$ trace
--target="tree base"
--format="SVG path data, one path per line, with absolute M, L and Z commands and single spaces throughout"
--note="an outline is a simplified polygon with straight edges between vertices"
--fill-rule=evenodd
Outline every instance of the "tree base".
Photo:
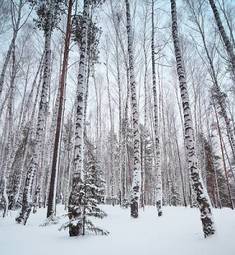
M 136 218 L 138 217 L 138 205 L 137 201 L 131 201 L 131 206 L 130 204 L 131 210 L 131 217 Z
M 206 238 L 211 236 L 215 234 L 215 230 L 213 220 L 210 218 L 209 217 L 206 217 L 201 219 L 202 221 L 203 227 L 204 237 Z
M 26 225 L 28 219 L 31 211 L 31 206 L 23 208 L 22 209 L 19 216 L 15 219 L 17 223 L 21 224 Z
M 80 227 L 77 225 L 72 225 L 72 223 L 69 227 L 69 235 L 70 237 L 75 236 L 79 236 L 80 234 Z
M 162 217 L 162 211 L 161 200 L 158 200 L 156 203 L 157 210 L 159 218 L 161 215 Z

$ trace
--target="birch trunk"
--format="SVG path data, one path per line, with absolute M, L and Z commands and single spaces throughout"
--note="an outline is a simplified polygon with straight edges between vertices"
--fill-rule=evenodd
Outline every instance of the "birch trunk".
M 7 142 L 5 148 L 5 159 L 4 159 L 2 168 L 3 174 L 3 191 L 4 205 L 4 209 L 3 218 L 7 215 L 9 207 L 9 196 L 7 188 L 8 188 L 8 180 L 10 172 L 10 167 L 12 162 L 14 158 L 14 153 L 16 149 L 16 146 L 14 146 L 13 119 L 14 104 L 15 84 L 15 80 L 17 72 L 16 58 L 15 53 L 15 46 L 14 44 L 12 51 L 12 65 L 11 69 L 10 86 L 10 93 L 8 101 L 6 117 L 6 123 L 7 127 L 6 131 L 7 137 Z
M 51 49 L 52 21 L 51 12 L 48 17 L 48 26 L 44 33 L 45 35 L 45 45 L 44 43 L 45 54 L 43 68 L 44 68 L 43 73 L 43 82 L 42 86 L 41 97 L 39 105 L 39 109 L 37 121 L 34 150 L 26 176 L 24 187 L 23 196 L 22 206 L 20 214 L 16 219 L 17 223 L 22 223 L 25 225 L 30 214 L 33 204 L 32 187 L 34 180 L 36 174 L 39 166 L 39 162 L 42 145 L 42 138 L 44 134 L 48 103 L 47 101 L 48 97 L 48 93 L 51 73 Z M 50 9 L 50 11 L 52 7 L 52 3 Z
M 171 0 L 172 29 L 172 34 L 174 45 L 175 55 L 177 67 L 177 71 L 179 80 L 179 84 L 181 95 L 181 101 L 183 109 L 184 119 L 184 128 L 185 132 L 184 135 L 186 146 L 186 150 L 188 165 L 190 173 L 192 184 L 193 189 L 195 193 L 198 204 L 201 214 L 201 219 L 203 228 L 204 236 L 207 237 L 214 234 L 215 230 L 214 223 L 212 217 L 212 213 L 210 201 L 202 181 L 200 169 L 198 167 L 195 145 L 194 130 L 192 120 L 192 116 L 189 101 L 188 89 L 187 87 L 185 70 L 184 70 L 179 38 L 177 21 L 176 4 L 176 0 Z
M 129 0 L 125 0 L 126 6 L 126 24 L 128 44 L 128 57 L 129 63 L 130 83 L 131 101 L 132 111 L 132 115 L 134 143 L 134 154 L 133 175 L 131 195 L 131 202 L 130 200 L 131 208 L 131 216 L 137 219 L 138 215 L 138 211 L 140 195 L 141 185 L 141 173 L 140 150 L 140 144 L 139 121 L 139 116 L 137 104 L 136 85 L 134 69 L 134 64 L 133 41 L 133 37 L 131 23 L 130 11 L 130 7 Z
M 152 82 L 153 96 L 153 100 L 154 108 L 153 106 L 154 114 L 154 128 L 155 148 L 155 170 L 157 175 L 156 192 L 156 205 L 158 213 L 158 217 L 162 215 L 162 180 L 160 165 L 160 157 L 159 138 L 159 134 L 158 113 L 158 109 L 157 88 L 156 74 L 155 59 L 155 38 L 154 17 L 154 0 L 152 0 L 152 11 L 151 15 L 152 27 L 151 50 L 152 64 Z
M 77 89 L 76 100 L 76 106 L 75 129 L 75 142 L 74 165 L 74 171 L 72 179 L 72 188 L 69 199 L 69 204 L 68 208 L 69 218 L 71 222 L 69 226 L 69 236 L 77 236 L 82 234 L 80 220 L 83 219 L 82 213 L 83 211 L 80 204 L 79 199 L 79 187 L 83 179 L 83 168 L 82 170 L 83 162 L 82 163 L 83 155 L 83 149 L 84 121 L 83 115 L 84 113 L 84 88 L 86 80 L 85 73 L 85 66 L 87 58 L 87 32 L 88 28 L 89 6 L 89 0 L 84 0 L 83 13 L 83 19 L 81 35 L 81 42 L 80 55 L 79 68 Z
M 118 92 L 118 96 L 119 122 L 119 152 L 118 150 L 119 156 L 119 187 L 120 205 L 124 204 L 123 203 L 123 196 L 124 192 L 123 191 L 123 187 L 122 182 L 124 181 L 122 177 L 123 175 L 122 167 L 123 163 L 123 149 L 122 142 L 123 144 L 122 126 L 122 102 L 121 87 L 120 70 L 119 51 L 117 33 L 115 36 L 115 47 L 116 59 L 117 77 Z
M 111 103 L 110 83 L 109 81 L 108 62 L 108 56 L 106 56 L 106 71 L 107 87 L 108 99 L 109 109 L 110 127 L 110 133 L 109 137 L 110 141 L 110 167 L 109 172 L 111 172 L 110 182 L 111 188 L 111 198 L 112 204 L 114 207 L 114 188 L 115 184 L 114 171 L 114 132 L 113 115 L 113 111 Z

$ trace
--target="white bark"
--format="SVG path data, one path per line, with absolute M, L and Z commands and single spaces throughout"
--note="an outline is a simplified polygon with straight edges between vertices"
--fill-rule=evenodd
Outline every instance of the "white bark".
M 70 194 L 69 203 L 69 219 L 71 220 L 80 219 L 83 210 L 82 209 L 79 204 L 79 188 L 80 184 L 83 180 L 83 154 L 84 122 L 84 90 L 86 79 L 85 75 L 86 75 L 87 46 L 87 40 L 89 9 L 89 0 L 84 0 L 83 15 L 83 19 L 81 35 L 81 40 L 80 55 L 79 68 L 77 88 L 76 99 L 75 125 L 75 140 L 74 167 L 74 171 L 72 179 L 72 189 Z M 69 232 L 70 236 L 75 236 L 79 235 L 82 231 L 77 223 L 71 223 L 69 227 Z
M 42 143 L 45 126 L 48 104 L 48 96 L 49 86 L 51 74 L 51 46 L 52 24 L 52 15 L 51 12 L 48 16 L 48 21 L 47 28 L 45 32 L 45 46 L 44 44 L 45 54 L 43 66 L 43 81 L 41 95 L 37 120 L 36 133 L 35 141 L 34 150 L 28 171 L 27 171 L 24 189 L 23 194 L 23 202 L 21 211 L 19 217 L 16 218 L 16 222 L 26 224 L 28 218 L 31 211 L 33 201 L 32 192 L 32 188 L 34 181 L 35 176 L 37 172 L 39 165 L 40 156 L 42 149 Z M 52 1 L 49 7 L 49 11 L 53 9 L 53 3 Z
M 188 91 L 187 85 L 186 78 L 180 46 L 177 21 L 176 4 L 175 0 L 171 0 L 172 27 L 172 34 L 174 45 L 175 54 L 177 67 L 177 71 L 179 80 L 179 84 L 181 95 L 182 104 L 184 117 L 184 127 L 185 131 L 184 135 L 186 146 L 186 150 L 188 165 L 190 172 L 192 184 L 196 197 L 201 214 L 201 219 L 203 227 L 204 236 L 206 237 L 214 234 L 215 232 L 214 222 L 213 221 L 210 201 L 207 193 L 202 181 L 201 173 L 198 167 L 198 162 L 196 154 L 194 133 L 191 110 L 190 107 Z
M 160 158 L 159 137 L 159 126 L 158 121 L 159 123 L 158 116 L 158 108 L 157 87 L 156 75 L 155 58 L 155 40 L 154 9 L 154 0 L 152 0 L 152 16 L 151 14 L 152 22 L 152 33 L 151 46 L 152 66 L 152 87 L 153 91 L 154 117 L 154 126 L 155 146 L 155 170 L 157 175 L 156 184 L 156 204 L 158 212 L 158 216 L 162 216 L 162 180 L 160 165 Z
M 130 82 L 131 101 L 132 113 L 133 128 L 134 144 L 134 154 L 133 175 L 131 201 L 131 216 L 135 218 L 138 217 L 138 211 L 140 195 L 141 185 L 141 172 L 140 149 L 140 143 L 139 120 L 139 116 L 137 104 L 136 85 L 134 68 L 134 64 L 133 41 L 133 36 L 131 24 L 130 7 L 129 0 L 125 0 L 126 4 L 126 24 L 128 43 L 128 58 L 129 62 Z

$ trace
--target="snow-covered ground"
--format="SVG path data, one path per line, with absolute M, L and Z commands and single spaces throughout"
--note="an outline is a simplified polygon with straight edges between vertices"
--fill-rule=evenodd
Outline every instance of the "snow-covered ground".
M 213 237 L 206 239 L 203 238 L 198 209 L 167 207 L 164 208 L 164 214 L 162 218 L 157 217 L 155 208 L 151 207 L 146 207 L 145 211 L 141 210 L 139 219 L 132 219 L 129 215 L 129 210 L 110 206 L 103 206 L 103 209 L 108 213 L 108 217 L 102 220 L 95 220 L 99 225 L 110 231 L 110 236 L 98 236 L 92 235 L 70 238 L 67 231 L 57 231 L 65 219 L 61 220 L 60 224 L 43 227 L 38 226 L 45 220 L 46 210 L 40 209 L 37 214 L 32 214 L 26 226 L 19 225 L 14 222 L 15 213 L 11 213 L 8 217 L 4 219 L 0 218 L 0 255 L 63 255 L 67 254 L 88 255 L 218 255 L 235 255 L 235 211 L 228 209 L 214 210 L 214 217 L 216 222 L 217 234 Z M 59 205 L 58 210 L 58 215 L 64 214 L 63 207 Z

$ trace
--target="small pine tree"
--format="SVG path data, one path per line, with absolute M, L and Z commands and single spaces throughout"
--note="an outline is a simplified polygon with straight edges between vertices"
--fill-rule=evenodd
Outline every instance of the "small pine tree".
M 105 193 L 104 184 L 105 182 L 101 175 L 102 174 L 99 162 L 97 160 L 94 155 L 95 155 L 93 146 L 87 140 L 87 150 L 86 150 L 84 166 L 86 171 L 85 173 L 84 180 L 85 193 L 87 200 L 87 214 L 88 216 L 92 216 L 100 218 L 102 218 L 107 215 L 99 208 L 98 209 L 98 204 L 102 203 L 104 200 L 104 191 Z
M 104 201 L 104 181 L 101 176 L 102 172 L 99 163 L 95 157 L 94 148 L 90 142 L 86 140 L 86 146 L 84 162 L 84 175 L 83 182 L 80 178 L 79 183 L 79 191 L 78 189 L 79 198 L 78 196 L 79 212 L 77 209 L 76 213 L 77 215 L 76 220 L 71 219 L 69 222 L 62 225 L 61 229 L 65 229 L 69 226 L 72 231 L 74 230 L 79 231 L 78 235 L 85 235 L 86 231 L 90 232 L 94 232 L 95 234 L 108 235 L 109 232 L 100 228 L 96 226 L 92 223 L 91 217 L 95 217 L 101 219 L 108 215 L 102 210 L 97 206 Z

